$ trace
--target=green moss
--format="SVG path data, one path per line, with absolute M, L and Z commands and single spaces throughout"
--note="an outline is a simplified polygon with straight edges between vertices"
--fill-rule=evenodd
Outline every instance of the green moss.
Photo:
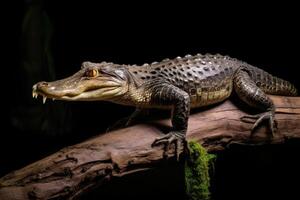
M 186 158 L 185 167 L 185 176 L 186 192 L 189 198 L 193 200 L 206 200 L 210 199 L 210 193 L 209 191 L 210 184 L 209 169 L 211 164 L 212 166 L 212 162 L 215 158 L 215 155 L 211 154 L 208 154 L 204 148 L 198 143 L 191 140 L 188 144 L 189 154 L 187 160 Z

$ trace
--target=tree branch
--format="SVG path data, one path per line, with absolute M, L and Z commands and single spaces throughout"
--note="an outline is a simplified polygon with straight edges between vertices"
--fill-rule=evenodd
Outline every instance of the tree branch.
M 168 131 L 170 127 L 170 120 L 163 120 L 156 122 L 137 125 L 98 136 L 82 143 L 62 149 L 56 153 L 14 172 L 8 174 L 0 179 L 0 199 L 12 200 L 23 199 L 74 199 L 93 188 L 103 185 L 113 177 L 118 177 L 150 169 L 156 167 L 164 160 L 162 147 L 151 147 L 152 142 L 164 132 Z M 214 152 L 223 150 L 230 145 L 235 143 L 252 145 L 271 143 L 282 143 L 291 138 L 300 138 L 300 97 L 285 97 L 271 96 L 276 106 L 276 119 L 278 123 L 278 130 L 273 138 L 268 129 L 264 126 L 258 128 L 253 136 L 250 136 L 250 130 L 253 124 L 241 122 L 240 117 L 246 114 L 229 101 L 227 101 L 219 105 L 191 115 L 189 121 L 189 127 L 187 135 L 188 140 L 195 140 L 202 144 L 209 152 Z M 169 158 L 174 158 L 175 154 L 173 147 L 168 153 Z

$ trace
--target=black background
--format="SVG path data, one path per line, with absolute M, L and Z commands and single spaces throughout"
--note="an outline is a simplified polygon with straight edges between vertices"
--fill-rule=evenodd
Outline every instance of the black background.
M 141 64 L 188 54 L 205 53 L 218 53 L 232 56 L 262 68 L 273 74 L 290 81 L 300 88 L 300 82 L 298 70 L 299 50 L 299 15 L 292 5 L 272 4 L 265 5 L 244 3 L 239 5 L 225 5 L 215 2 L 209 4 L 201 1 L 196 4 L 171 2 L 167 4 L 143 2 L 130 4 L 126 3 L 114 2 L 107 4 L 90 1 L 46 1 L 44 7 L 54 27 L 54 33 L 52 41 L 52 50 L 57 78 L 63 78 L 77 71 L 80 67 L 81 62 L 88 60 L 97 62 L 106 61 L 130 64 Z M 291 141 L 282 145 L 269 145 L 262 147 L 245 147 L 235 146 L 219 155 L 217 161 L 212 191 L 215 199 L 251 199 L 280 197 L 291 200 L 294 195 L 299 195 L 297 189 L 297 182 L 300 178 L 299 169 L 299 141 Z M 60 136 L 33 134 L 18 130 L 13 127 L 9 117 L 5 118 L 3 127 L 12 131 L 3 131 L 0 136 L 1 145 L 0 150 L 1 175 L 30 163 L 54 152 L 67 145 L 76 143 L 103 131 L 110 125 L 122 117 L 129 115 L 133 109 L 105 102 L 67 102 L 72 114 L 72 133 L 65 136 Z M 181 177 L 182 164 L 171 163 L 164 166 L 160 169 L 115 181 L 111 184 L 84 197 L 85 200 L 100 197 L 106 199 L 121 196 L 126 196 L 138 199 L 149 197 L 158 198 L 164 196 L 184 198 L 183 182 Z M 18 68 L 22 55 L 21 46 L 21 26 L 26 9 L 26 4 L 15 1 L 14 9 L 8 14 L 9 24 L 7 28 L 10 35 L 9 46 L 6 50 L 9 54 L 9 65 L 5 69 L 5 77 L 9 81 L 9 87 L 5 87 L 6 94 L 4 110 L 8 109 L 8 113 L 17 103 L 20 97 L 14 92 L 18 86 Z

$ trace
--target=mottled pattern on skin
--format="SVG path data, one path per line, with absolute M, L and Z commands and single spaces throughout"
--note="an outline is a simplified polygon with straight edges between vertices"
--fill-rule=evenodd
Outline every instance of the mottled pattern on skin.
M 167 83 L 175 86 L 183 90 L 188 93 L 191 99 L 191 107 L 198 107 L 216 103 L 228 98 L 232 92 L 234 76 L 239 68 L 244 68 L 257 87 L 261 88 L 263 92 L 270 94 L 287 95 L 287 96 L 296 94 L 296 88 L 288 82 L 273 76 L 262 70 L 246 63 L 226 56 L 216 55 L 203 55 L 199 54 L 195 56 L 187 56 L 183 58 L 178 57 L 178 58 L 172 60 L 166 59 L 161 62 L 148 65 L 138 66 L 128 66 L 128 69 L 136 80 L 142 85 L 146 83 L 153 82 L 153 84 L 162 80 Z M 145 98 L 139 97 L 137 102 L 132 102 L 132 104 L 146 106 L 143 101 L 149 101 L 149 98 Z M 133 95 L 138 95 L 143 96 L 148 92 L 141 91 L 142 95 L 139 93 Z M 152 102 L 144 102 L 148 104 Z
M 166 143 L 168 147 L 171 142 L 177 141 L 186 134 L 189 114 L 191 108 L 199 107 L 217 103 L 226 99 L 231 95 L 233 90 L 236 92 L 239 98 L 250 106 L 261 109 L 262 113 L 248 118 L 252 118 L 256 119 L 253 129 L 266 119 L 269 119 L 272 133 L 275 131 L 274 114 L 275 108 L 273 102 L 266 94 L 293 96 L 297 95 L 297 89 L 289 82 L 273 76 L 262 70 L 239 60 L 227 56 L 204 54 L 206 55 L 198 54 L 194 56 L 188 55 L 182 58 L 178 57 L 172 60 L 168 59 L 150 64 L 145 64 L 141 66 L 133 65 L 122 65 L 104 62 L 100 63 L 83 62 L 81 70 L 69 78 L 49 83 L 43 82 L 37 83 L 33 88 L 33 94 L 35 97 L 39 94 L 47 97 L 73 101 L 103 100 L 126 105 L 134 106 L 140 109 L 147 108 L 172 109 L 172 119 L 173 131 L 165 137 L 159 139 L 154 142 L 155 144 Z

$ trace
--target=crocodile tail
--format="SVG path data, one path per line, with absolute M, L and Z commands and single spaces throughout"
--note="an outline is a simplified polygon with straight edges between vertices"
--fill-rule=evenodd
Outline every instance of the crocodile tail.
M 273 76 L 266 72 L 264 72 L 261 80 L 257 82 L 257 84 L 258 86 L 260 82 L 262 90 L 268 94 L 278 95 L 287 96 L 297 96 L 297 90 L 295 86 L 291 83 L 290 82 L 277 77 Z
M 295 86 L 288 81 L 282 79 L 272 75 L 265 71 L 261 69 L 252 66 L 250 67 L 248 66 L 247 70 L 254 81 L 258 87 L 262 89 L 265 93 L 274 95 L 291 96 L 297 96 L 297 90 Z
M 276 80 L 276 85 L 274 87 L 274 93 L 271 94 L 274 94 L 280 95 L 293 96 L 297 96 L 298 94 L 297 89 L 293 84 L 288 81 L 284 80 L 280 78 L 275 77 L 272 79 L 276 79 L 277 81 Z

